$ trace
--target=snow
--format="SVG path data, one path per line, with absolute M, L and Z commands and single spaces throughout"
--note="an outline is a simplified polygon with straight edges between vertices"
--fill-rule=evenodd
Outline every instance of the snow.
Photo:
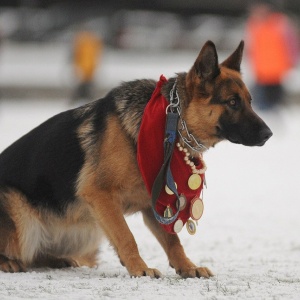
M 204 195 L 205 211 L 194 236 L 190 236 L 185 229 L 179 234 L 188 256 L 197 264 L 209 267 L 216 275 L 210 279 L 182 279 L 169 267 L 166 256 L 156 240 L 144 225 L 139 214 L 127 218 L 128 223 L 138 243 L 141 255 L 150 267 L 158 268 L 165 276 L 161 279 L 139 278 L 130 278 L 125 268 L 121 266 L 111 246 L 106 241 L 100 248 L 100 265 L 96 268 L 74 268 L 57 270 L 49 269 L 31 269 L 28 273 L 8 274 L 0 272 L 0 299 L 79 299 L 227 299 L 300 299 L 300 238 L 299 197 L 300 109 L 295 105 L 276 113 L 261 114 L 275 133 L 264 147 L 249 148 L 222 142 L 204 156 L 208 167 L 207 175 L 208 187 Z M 61 100 L 41 101 L 34 99 L 27 101 L 9 99 L 0 103 L 0 151 L 20 136 L 52 115 L 68 108 L 68 102 Z
M 194 236 L 190 236 L 185 229 L 179 234 L 186 252 L 196 264 L 209 267 L 216 275 L 210 279 L 182 279 L 169 267 L 166 256 L 158 243 L 145 226 L 139 214 L 127 218 L 128 223 L 136 239 L 141 255 L 150 267 L 159 269 L 165 276 L 161 279 L 139 278 L 130 278 L 125 268 L 121 266 L 111 246 L 106 241 L 100 248 L 100 265 L 96 268 L 74 268 L 58 270 L 46 269 L 31 269 L 28 273 L 12 274 L 0 273 L 0 299 L 155 299 L 300 299 L 300 220 L 299 216 L 300 206 L 299 198 L 300 108 L 295 103 L 278 112 L 261 114 L 275 134 L 264 147 L 244 147 L 224 142 L 206 152 L 205 161 L 208 166 L 207 177 L 208 188 L 204 192 L 205 211 Z M 18 45 L 3 45 L 0 61 L 0 86 L 44 86 L 56 88 L 70 83 L 67 49 L 60 47 L 40 48 L 29 45 L 21 51 Z M 142 77 L 150 77 L 157 79 L 162 72 L 168 77 L 178 71 L 187 70 L 193 62 L 197 53 L 178 53 L 167 55 L 156 53 L 151 56 L 141 57 L 131 53 L 125 53 L 122 60 L 119 53 L 106 51 L 97 81 L 110 88 L 121 81 Z M 0 99 L 0 151 L 31 129 L 53 115 L 69 108 L 67 100 L 51 99 Z

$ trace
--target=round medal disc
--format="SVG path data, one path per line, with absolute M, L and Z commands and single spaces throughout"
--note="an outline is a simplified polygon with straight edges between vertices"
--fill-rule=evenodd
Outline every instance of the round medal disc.
M 196 174 L 192 174 L 189 178 L 188 181 L 188 185 L 191 190 L 196 190 L 201 186 L 202 180 L 200 176 L 201 175 Z
M 190 235 L 194 235 L 196 232 L 196 223 L 195 225 L 194 221 L 190 220 L 188 220 L 186 224 L 186 226 L 187 230 Z
M 170 188 L 166 185 L 165 186 L 165 190 L 168 195 L 173 195 L 174 194 Z M 175 186 L 177 190 L 177 185 L 175 181 Z
M 179 208 L 181 212 L 186 206 L 187 200 L 184 194 L 181 194 L 179 197 Z M 177 210 L 178 208 L 178 203 L 177 205 Z
M 174 224 L 174 228 L 173 226 L 174 232 L 178 233 L 182 230 L 183 226 L 184 225 L 182 220 L 180 219 L 178 219 Z
M 190 214 L 191 218 L 195 220 L 199 220 L 201 217 L 203 213 L 204 208 L 203 201 L 199 198 L 194 198 L 191 202 L 190 210 Z

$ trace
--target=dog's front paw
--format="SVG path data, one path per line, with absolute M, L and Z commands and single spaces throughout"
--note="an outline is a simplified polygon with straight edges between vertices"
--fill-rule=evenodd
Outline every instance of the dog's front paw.
M 202 277 L 207 278 L 214 276 L 214 274 L 206 267 L 192 267 L 188 268 L 184 268 L 176 270 L 176 273 L 182 277 L 185 278 L 193 278 L 198 277 L 198 278 Z
M 148 276 L 152 278 L 161 278 L 162 276 L 161 272 L 159 270 L 150 268 L 145 268 L 147 269 L 137 270 L 129 272 L 132 277 L 137 277 Z

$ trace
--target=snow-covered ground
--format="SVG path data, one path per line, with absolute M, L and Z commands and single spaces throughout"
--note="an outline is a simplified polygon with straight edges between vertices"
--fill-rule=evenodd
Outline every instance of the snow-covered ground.
M 28 273 L 10 274 L 0 273 L 0 299 L 163 299 L 300 299 L 300 200 L 299 196 L 300 144 L 300 109 L 295 105 L 275 114 L 262 114 L 275 134 L 264 147 L 249 148 L 222 142 L 204 156 L 208 167 L 207 175 L 208 189 L 204 191 L 205 212 L 200 222 L 195 236 L 191 236 L 184 230 L 179 234 L 187 253 L 195 263 L 209 267 L 216 275 L 210 279 L 181 279 L 168 265 L 166 256 L 156 240 L 144 225 L 140 215 L 135 215 L 127 219 L 130 227 L 136 238 L 142 256 L 149 266 L 157 268 L 165 275 L 163 279 L 137 278 L 130 278 L 125 268 L 121 266 L 111 246 L 107 242 L 100 247 L 100 264 L 98 268 L 76 268 L 58 270 L 46 269 L 32 269 Z M 9 99 L 0 101 L 0 151 L 20 136 L 52 115 L 68 108 L 67 102 L 62 100 L 42 101 L 35 99 L 27 101 Z

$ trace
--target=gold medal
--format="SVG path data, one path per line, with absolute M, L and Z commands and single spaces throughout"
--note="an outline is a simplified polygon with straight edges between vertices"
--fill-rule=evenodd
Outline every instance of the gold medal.
M 183 226 L 184 225 L 182 220 L 180 219 L 178 219 L 174 224 L 173 231 L 174 229 L 174 232 L 178 233 L 182 230 Z
M 173 212 L 171 207 L 169 206 L 171 205 L 167 205 L 167 207 L 164 212 L 164 217 L 167 218 L 171 218 L 173 216 Z
M 166 185 L 165 186 L 165 190 L 168 195 L 173 195 L 174 194 L 170 188 Z M 176 190 L 177 189 L 177 185 L 175 181 L 174 183 L 175 183 Z
M 196 223 L 195 225 L 194 221 L 190 220 L 188 220 L 186 224 L 186 226 L 187 230 L 190 235 L 194 235 L 196 232 Z
M 195 220 L 199 220 L 201 217 L 203 213 L 204 209 L 203 201 L 199 198 L 194 198 L 191 202 L 190 210 L 190 214 L 191 218 Z
M 199 174 L 193 174 L 189 177 L 188 181 L 188 185 L 191 190 L 196 190 L 201 186 L 202 180 Z
M 181 194 L 179 197 L 179 202 L 178 201 L 177 204 L 177 210 L 178 208 L 178 203 L 179 203 L 179 210 L 182 211 L 186 206 L 187 200 L 184 194 Z

